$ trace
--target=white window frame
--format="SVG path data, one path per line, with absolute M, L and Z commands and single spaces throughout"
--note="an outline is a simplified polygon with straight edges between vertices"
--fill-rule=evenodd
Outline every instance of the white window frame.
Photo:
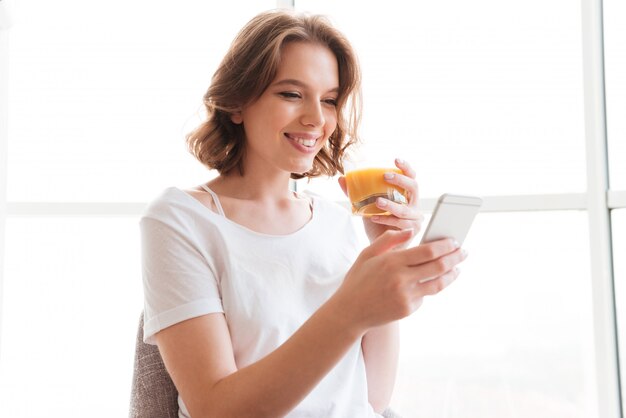
M 541 211 L 560 210 L 586 210 L 588 214 L 592 276 L 592 295 L 595 350 L 595 400 L 598 418 L 622 418 L 620 383 L 619 356 L 617 337 L 610 210 L 626 207 L 626 191 L 609 189 L 604 74 L 602 0 L 581 0 L 586 152 L 587 172 L 587 193 L 498 196 L 484 197 L 484 212 Z M 11 24 L 10 5 L 6 0 L 0 0 L 0 345 L 2 340 L 2 312 L 5 241 L 5 225 L 7 217 L 94 217 L 109 216 L 116 217 L 139 216 L 145 206 L 145 202 L 27 202 L 7 201 L 7 179 L 8 65 L 9 52 L 8 42 Z M 421 204 L 425 212 L 431 211 L 436 199 L 424 199 Z M 277 0 L 277 7 L 294 8 L 294 0 Z
M 592 276 L 592 301 L 594 332 L 595 362 L 596 378 L 595 382 L 598 417 L 618 418 L 622 416 L 619 361 L 619 352 L 617 344 L 617 334 L 612 250 L 611 219 L 609 201 L 619 200 L 615 196 L 623 198 L 623 193 L 617 194 L 610 191 L 609 182 L 604 73 L 603 15 L 602 0 L 582 0 L 583 77 L 584 81 L 586 152 L 587 166 L 587 209 L 589 221 L 589 238 Z

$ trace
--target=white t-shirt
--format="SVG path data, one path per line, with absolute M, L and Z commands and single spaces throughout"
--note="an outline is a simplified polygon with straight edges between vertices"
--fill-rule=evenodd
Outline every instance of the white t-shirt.
M 205 314 L 223 312 L 229 328 L 237 367 L 242 368 L 259 360 L 282 344 L 335 292 L 358 254 L 357 239 L 348 211 L 315 195 L 309 195 L 312 201 L 312 218 L 299 231 L 286 235 L 271 235 L 254 232 L 224 217 L 217 196 L 213 196 L 220 213 L 212 211 L 186 192 L 170 187 L 148 206 L 140 222 L 142 241 L 142 255 L 145 308 L 144 342 L 155 344 L 154 333 L 176 323 Z M 340 361 L 287 417 L 294 418 L 317 418 L 378 417 L 368 403 L 365 368 L 360 342 L 358 340 Z M 189 415 L 179 396 L 180 418 Z

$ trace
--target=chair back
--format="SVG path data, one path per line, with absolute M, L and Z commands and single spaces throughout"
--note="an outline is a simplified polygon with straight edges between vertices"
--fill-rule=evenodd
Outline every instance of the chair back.
M 178 392 L 166 369 L 157 346 L 143 343 L 143 328 L 144 322 L 143 311 L 140 317 L 136 341 L 134 365 L 131 393 L 129 418 L 178 418 Z

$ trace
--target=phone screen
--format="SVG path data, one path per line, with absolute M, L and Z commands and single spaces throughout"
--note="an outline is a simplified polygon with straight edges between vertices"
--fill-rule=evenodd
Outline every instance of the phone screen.
M 440 197 L 434 210 L 430 221 L 421 241 L 423 243 L 445 238 L 454 238 L 461 246 L 465 239 L 476 215 L 479 211 L 483 201 L 480 197 L 445 194 Z

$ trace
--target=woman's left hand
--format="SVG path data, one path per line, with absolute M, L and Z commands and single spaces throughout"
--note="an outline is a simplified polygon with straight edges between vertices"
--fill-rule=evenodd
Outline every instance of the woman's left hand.
M 413 229 L 413 235 L 417 234 L 420 230 L 424 218 L 418 210 L 418 186 L 415 179 L 416 173 L 407 162 L 400 159 L 396 159 L 395 164 L 402 172 L 402 174 L 391 172 L 385 175 L 385 181 L 404 189 L 408 202 L 407 204 L 402 204 L 396 203 L 384 198 L 378 198 L 376 204 L 378 208 L 390 213 L 389 215 L 377 215 L 369 217 L 363 217 L 364 228 L 371 243 L 379 236 L 389 229 Z M 339 177 L 339 183 L 343 191 L 347 196 L 347 189 L 345 177 Z

